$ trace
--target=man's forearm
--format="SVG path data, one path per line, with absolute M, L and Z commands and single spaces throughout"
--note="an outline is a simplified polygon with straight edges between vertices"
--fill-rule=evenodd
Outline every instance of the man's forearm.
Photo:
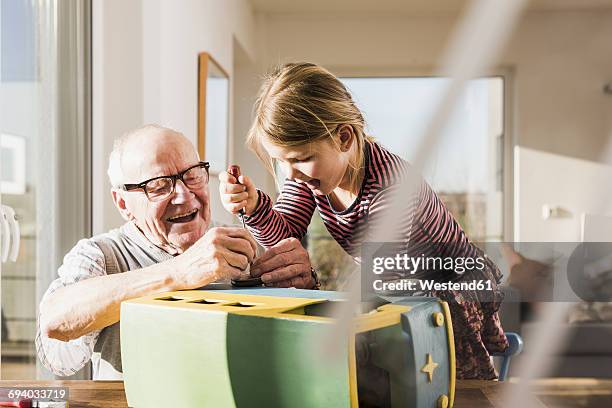
M 66 341 L 77 338 L 88 333 L 111 325 L 119 321 L 120 313 L 120 305 L 122 301 L 150 294 L 179 289 L 173 278 L 174 275 L 170 269 L 174 266 L 169 262 L 165 262 L 142 269 L 92 278 L 61 288 L 49 295 L 40 306 L 40 323 L 41 329 L 48 337 Z

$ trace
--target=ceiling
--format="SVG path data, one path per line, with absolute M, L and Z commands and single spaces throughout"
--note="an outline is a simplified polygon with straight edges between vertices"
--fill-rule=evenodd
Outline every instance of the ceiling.
M 255 10 L 264 13 L 305 13 L 312 14 L 349 12 L 350 13 L 396 13 L 420 15 L 455 14 L 461 11 L 468 4 L 468 0 L 340 0 L 250 0 Z M 612 0 L 530 0 L 528 8 L 533 11 L 592 10 L 612 9 Z

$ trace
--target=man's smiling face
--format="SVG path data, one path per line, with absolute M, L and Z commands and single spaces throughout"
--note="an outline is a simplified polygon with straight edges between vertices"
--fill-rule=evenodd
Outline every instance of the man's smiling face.
M 123 200 L 125 209 L 121 210 L 121 205 L 117 204 L 124 217 L 132 219 L 150 241 L 172 253 L 182 253 L 204 235 L 210 221 L 209 195 L 207 182 L 196 188 L 188 187 L 181 181 L 177 179 L 174 192 L 167 197 L 155 202 L 149 200 L 143 190 L 123 191 L 116 192 Z M 199 163 L 199 158 L 191 142 L 182 134 L 163 129 L 155 129 L 140 132 L 125 142 L 121 162 L 124 184 L 136 184 L 155 177 L 175 175 Z

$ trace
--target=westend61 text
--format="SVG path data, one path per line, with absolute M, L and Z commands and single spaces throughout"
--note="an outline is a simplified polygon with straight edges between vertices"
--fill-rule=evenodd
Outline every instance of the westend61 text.
M 492 283 L 488 280 L 476 280 L 464 282 L 437 282 L 433 280 L 415 280 L 403 279 L 401 280 L 386 282 L 382 280 L 374 280 L 373 285 L 374 291 L 443 291 L 447 290 L 466 291 L 473 291 L 492 290 Z

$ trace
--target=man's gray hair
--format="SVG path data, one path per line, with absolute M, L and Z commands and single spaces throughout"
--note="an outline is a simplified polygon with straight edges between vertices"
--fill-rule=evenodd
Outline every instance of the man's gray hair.
M 168 132 L 179 134 L 176 130 L 168 128 L 155 124 L 147 124 L 124 134 L 116 139 L 113 144 L 113 149 L 109 157 L 107 173 L 112 187 L 115 188 L 119 188 L 124 182 L 124 176 L 122 166 L 121 164 L 125 146 L 130 139 L 138 135 L 151 132 L 155 133 Z

